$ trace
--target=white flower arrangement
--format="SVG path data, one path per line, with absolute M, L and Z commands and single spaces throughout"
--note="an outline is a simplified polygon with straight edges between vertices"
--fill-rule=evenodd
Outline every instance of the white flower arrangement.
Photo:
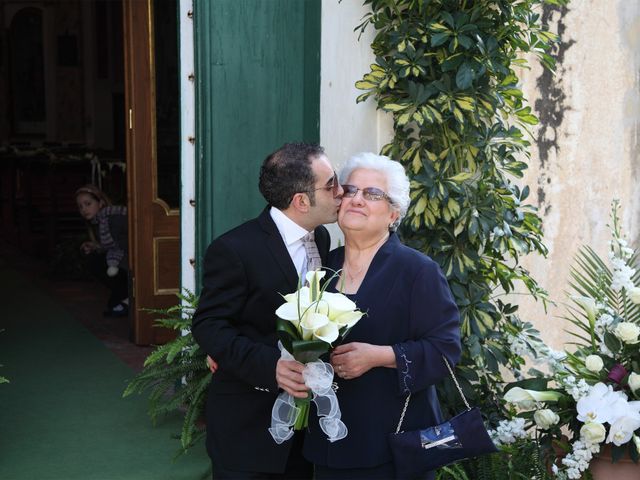
M 576 258 L 576 265 L 571 272 L 572 303 L 567 318 L 576 329 L 570 333 L 575 337 L 574 347 L 562 357 L 549 350 L 546 351 L 550 375 L 541 374 L 517 383 L 505 393 L 504 400 L 515 407 L 516 417 L 527 421 L 527 428 L 533 428 L 537 439 L 549 454 L 554 475 L 559 479 L 581 479 L 588 468 L 593 456 L 598 454 L 604 445 L 610 445 L 614 460 L 626 455 L 636 460 L 640 454 L 640 335 L 640 289 L 638 285 L 640 278 L 635 265 L 635 252 L 622 237 L 618 214 L 619 203 L 614 200 L 612 208 L 612 239 L 610 243 L 609 264 L 588 247 L 584 247 Z M 502 433 L 502 440 L 507 441 L 513 437 Z M 566 432 L 570 435 L 567 443 Z

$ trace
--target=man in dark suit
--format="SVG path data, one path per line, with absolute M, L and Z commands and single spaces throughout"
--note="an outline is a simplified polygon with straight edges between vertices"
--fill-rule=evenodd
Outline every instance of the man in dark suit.
M 306 271 L 314 267 L 318 254 L 324 264 L 330 245 L 329 232 L 321 225 L 336 221 L 342 191 L 336 175 L 321 146 L 299 143 L 285 145 L 264 160 L 260 173 L 259 188 L 269 205 L 258 217 L 222 235 L 211 243 L 205 257 L 203 286 L 198 308 L 193 319 L 192 333 L 199 344 L 220 366 L 212 379 L 207 400 L 207 450 L 212 460 L 214 479 L 285 479 L 312 478 L 312 466 L 301 456 L 302 432 L 297 432 L 293 438 L 279 445 L 270 436 L 271 409 L 281 388 L 297 397 L 307 396 L 300 363 L 281 359 L 277 344 L 275 309 L 283 303 L 281 295 L 293 292 Z

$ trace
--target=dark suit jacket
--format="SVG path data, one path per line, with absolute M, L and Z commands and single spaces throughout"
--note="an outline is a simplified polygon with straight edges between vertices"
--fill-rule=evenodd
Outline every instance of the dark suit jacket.
M 442 419 L 434 384 L 449 374 L 440 355 L 445 356 L 453 366 L 460 357 L 459 313 L 453 299 L 446 279 L 435 262 L 423 254 L 401 244 L 396 235 L 392 234 L 389 239 L 377 252 L 357 293 L 351 296 L 360 310 L 368 312 L 352 329 L 344 342 L 361 342 L 392 346 L 396 357 L 397 369 L 379 367 L 370 370 L 356 379 L 346 380 L 335 377 L 338 386 L 337 395 L 342 414 L 342 419 L 348 430 L 348 437 L 330 444 L 319 427 L 314 404 L 310 411 L 309 430 L 305 435 L 304 456 L 314 463 L 334 468 L 371 468 L 393 460 L 387 442 L 388 433 L 395 432 L 408 392 L 412 395 L 403 425 L 403 430 L 413 430 L 440 423 Z M 343 268 L 344 249 L 340 248 L 331 252 L 328 267 L 335 269 Z
M 207 450 L 213 461 L 230 470 L 280 473 L 284 471 L 291 446 L 291 440 L 277 446 L 268 431 L 271 420 L 271 410 L 278 394 L 275 372 L 276 364 L 280 356 L 277 343 L 275 310 L 284 302 L 281 295 L 293 292 L 297 289 L 298 276 L 283 240 L 267 208 L 258 217 L 224 234 L 211 243 L 205 256 L 203 288 L 193 320 L 192 332 L 199 345 L 219 363 L 219 369 L 213 376 L 207 400 Z M 324 263 L 327 258 L 329 247 L 329 234 L 322 225 L 315 231 L 318 248 Z

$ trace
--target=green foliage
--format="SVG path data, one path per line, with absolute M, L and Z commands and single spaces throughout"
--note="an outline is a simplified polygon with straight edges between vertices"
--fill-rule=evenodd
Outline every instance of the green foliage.
M 537 119 L 525 102 L 516 68 L 526 67 L 525 53 L 534 53 L 547 68 L 553 68 L 554 61 L 549 52 L 556 37 L 541 27 L 540 15 L 535 11 L 542 0 L 505 1 L 485 0 L 365 0 L 372 9 L 358 28 L 375 27 L 376 36 L 372 46 L 377 62 L 356 86 L 365 92 L 358 97 L 358 102 L 373 97 L 379 109 L 393 115 L 394 139 L 381 152 L 402 162 L 411 180 L 411 204 L 400 231 L 405 243 L 427 254 L 440 264 L 447 277 L 460 310 L 464 349 L 459 371 L 466 393 L 495 421 L 501 416 L 500 394 L 504 369 L 519 371 L 525 361 L 512 347 L 513 338 L 522 340 L 529 348 L 536 343 L 537 332 L 516 317 L 518 306 L 503 300 L 503 296 L 524 293 L 546 302 L 546 293 L 520 263 L 521 256 L 531 253 L 547 254 L 542 241 L 542 224 L 535 207 L 527 202 L 530 188 L 516 185 L 513 179 L 522 177 L 527 165 L 530 143 L 525 137 L 527 126 L 537 124 Z M 450 403 L 452 386 L 445 383 L 440 396 L 451 414 L 461 407 Z
M 181 302 L 167 309 L 150 309 L 149 311 L 162 317 L 156 320 L 156 325 L 178 331 L 179 335 L 173 340 L 155 349 L 145 361 L 144 368 L 130 383 L 124 391 L 123 396 L 149 391 L 149 414 L 154 422 L 164 414 L 177 411 L 184 413 L 183 427 L 180 435 L 181 445 L 180 453 L 184 453 L 204 436 L 204 428 L 198 424 L 204 410 L 207 388 L 211 379 L 211 374 L 206 364 L 206 355 L 194 340 L 190 330 L 192 317 L 197 307 L 198 297 L 185 288 L 184 293 L 177 295 Z
M 436 480 L 550 480 L 554 477 L 549 473 L 543 451 L 533 439 L 520 439 L 516 443 L 502 448 L 499 453 L 467 460 L 463 462 L 445 467 L 439 470 L 436 475 Z

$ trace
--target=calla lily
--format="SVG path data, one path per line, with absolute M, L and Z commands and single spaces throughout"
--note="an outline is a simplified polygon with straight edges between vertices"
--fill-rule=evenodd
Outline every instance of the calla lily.
M 524 408 L 532 408 L 535 406 L 535 402 L 554 402 L 559 400 L 562 396 L 559 392 L 549 391 L 539 391 L 522 389 L 521 387 L 514 387 L 507 392 L 504 397 L 505 401 L 522 406 Z
M 313 334 L 313 337 L 318 340 L 321 340 L 327 343 L 332 343 L 338 338 L 339 334 L 339 330 L 337 325 L 333 322 L 329 322 L 321 327 L 316 329 Z
M 283 297 L 287 303 L 300 304 L 301 309 L 304 311 L 312 302 L 309 287 L 302 287 L 299 291 L 288 294 L 283 296 Z
M 362 317 L 363 313 L 359 311 L 352 311 L 350 312 L 346 312 L 341 314 L 334 318 L 330 318 L 339 328 L 345 327 L 350 328 L 354 326 Z
M 307 312 L 303 317 L 300 323 L 300 325 L 302 332 L 303 340 L 311 340 L 313 337 L 315 331 L 329 323 L 329 318 L 325 315 L 320 313 L 312 312 Z
M 344 295 L 339 293 L 325 292 L 322 297 L 322 301 L 327 303 L 329 310 L 328 315 L 332 320 L 344 313 L 353 311 L 357 308 L 355 303 L 349 299 Z
M 293 303 L 284 303 L 275 312 L 278 317 L 284 320 L 291 321 L 297 328 L 299 324 L 298 304 Z
M 597 309 L 595 300 L 593 298 L 584 296 L 572 296 L 573 300 L 584 310 L 587 316 L 592 333 L 595 327 L 595 322 L 598 309 Z
M 320 295 L 320 282 L 322 278 L 326 275 L 326 272 L 322 270 L 313 270 L 306 273 L 305 277 L 310 289 L 311 294 L 310 298 L 313 302 L 318 299 Z

